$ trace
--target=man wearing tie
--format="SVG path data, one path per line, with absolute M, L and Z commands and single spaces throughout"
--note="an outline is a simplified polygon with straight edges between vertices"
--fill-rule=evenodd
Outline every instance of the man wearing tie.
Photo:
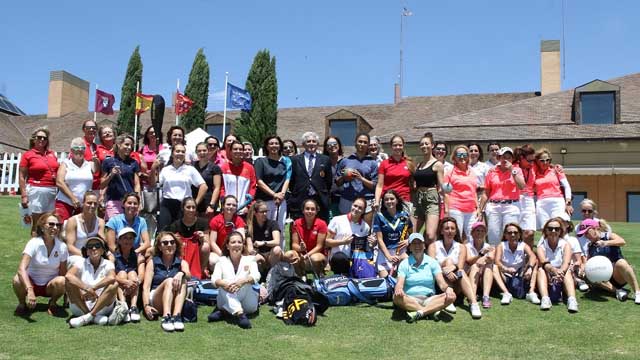
M 302 217 L 302 202 L 308 198 L 314 199 L 320 205 L 319 217 L 328 222 L 329 212 L 329 192 L 333 179 L 332 180 L 331 162 L 328 156 L 322 154 L 317 152 L 319 137 L 315 132 L 305 132 L 302 137 L 303 144 L 305 151 L 301 154 L 292 157 L 292 174 L 290 184 L 291 195 L 287 203 L 292 220 Z

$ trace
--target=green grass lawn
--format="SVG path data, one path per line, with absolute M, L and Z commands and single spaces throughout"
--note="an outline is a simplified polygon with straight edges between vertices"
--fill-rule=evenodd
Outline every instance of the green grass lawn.
M 484 311 L 482 320 L 472 320 L 466 305 L 458 307 L 458 313 L 449 319 L 437 322 L 425 320 L 414 324 L 405 323 L 403 315 L 390 309 L 362 305 L 329 309 L 313 328 L 286 325 L 262 306 L 260 316 L 252 320 L 253 329 L 244 330 L 226 323 L 207 324 L 206 316 L 212 309 L 200 306 L 198 324 L 186 324 L 185 333 L 164 333 L 157 321 L 111 327 L 88 326 L 71 330 L 64 319 L 47 316 L 45 298 L 39 300 L 40 310 L 27 319 L 13 316 L 17 302 L 11 288 L 11 281 L 28 238 L 28 231 L 18 225 L 17 198 L 5 197 L 0 197 L 0 246 L 4 250 L 0 264 L 0 329 L 0 359 L 11 358 L 175 358 L 202 359 L 206 358 L 317 359 L 423 359 L 427 358 L 458 359 L 512 358 L 585 359 L 609 357 L 639 359 L 640 309 L 632 300 L 622 303 L 611 297 L 597 293 L 578 294 L 579 314 L 569 314 L 564 305 L 555 306 L 548 312 L 543 312 L 536 306 L 517 299 L 507 307 L 500 307 L 498 298 L 493 299 L 494 308 Z M 640 226 L 623 223 L 613 223 L 613 230 L 627 240 L 624 256 L 633 264 L 640 265 L 640 245 L 637 238 Z

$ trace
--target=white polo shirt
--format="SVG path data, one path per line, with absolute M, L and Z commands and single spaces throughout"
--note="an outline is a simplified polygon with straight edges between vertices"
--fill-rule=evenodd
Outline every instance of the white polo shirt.
M 113 263 L 107 259 L 101 258 L 101 261 L 96 270 L 91 263 L 89 258 L 85 258 L 84 262 L 79 262 L 73 265 L 78 269 L 78 276 L 85 285 L 89 286 L 93 286 L 100 282 L 108 275 L 110 271 L 115 271 L 115 267 Z M 103 288 L 95 291 L 98 295 L 102 292 Z
M 23 254 L 30 256 L 31 258 L 28 269 L 28 274 L 35 284 L 41 286 L 45 285 L 59 274 L 59 268 L 61 263 L 67 261 L 68 257 L 68 250 L 66 244 L 56 238 L 54 241 L 54 247 L 48 256 L 46 246 L 42 237 L 33 237 L 26 245 Z
M 242 279 L 248 276 L 252 277 L 254 279 L 254 283 L 258 284 L 261 276 L 254 256 L 242 256 L 239 263 L 238 270 L 235 272 L 233 264 L 228 257 L 225 256 L 220 258 L 220 259 L 215 266 L 211 279 L 212 283 L 220 279 L 234 281 L 238 279 Z
M 447 258 L 452 260 L 454 264 L 458 264 L 460 253 L 460 248 L 461 244 L 455 241 L 453 243 L 451 247 L 448 252 L 445 248 L 442 240 L 438 240 L 435 242 L 436 252 L 436 259 L 438 263 L 442 263 Z
M 543 246 L 547 260 L 551 265 L 557 268 L 560 268 L 563 262 L 564 250 L 564 245 L 566 244 L 566 240 L 562 238 L 558 241 L 557 247 L 553 251 L 549 246 L 547 240 L 543 238 L 537 246 Z
M 518 242 L 517 246 L 515 251 L 511 251 L 508 241 L 504 241 L 500 244 L 503 248 L 503 253 L 501 259 L 503 265 L 507 267 L 511 267 L 518 270 L 524 265 L 526 257 L 525 246 L 525 242 Z
M 474 257 L 479 255 L 479 251 L 483 251 L 488 249 L 490 246 L 489 244 L 485 242 L 482 246 L 480 250 L 477 250 L 474 245 L 472 241 L 468 241 L 466 244 L 468 256 L 473 257 Z
M 165 166 L 160 173 L 159 179 L 162 186 L 163 198 L 169 199 L 173 199 L 182 201 L 185 197 L 191 197 L 192 196 L 191 186 L 199 187 L 200 185 L 204 183 L 204 180 L 198 171 L 192 166 L 184 164 L 177 168 L 172 165 Z
M 369 226 L 363 219 L 358 223 L 354 223 L 350 221 L 348 215 L 341 215 L 333 218 L 328 225 L 328 230 L 329 230 L 335 233 L 334 239 L 340 240 L 352 235 L 360 237 L 369 235 Z M 329 259 L 335 254 L 339 252 L 345 253 L 349 258 L 351 255 L 351 244 L 345 244 L 331 248 Z

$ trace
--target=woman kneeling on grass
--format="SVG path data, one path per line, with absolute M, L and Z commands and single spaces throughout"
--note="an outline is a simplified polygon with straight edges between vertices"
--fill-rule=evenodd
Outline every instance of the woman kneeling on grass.
M 184 331 L 184 326 L 181 313 L 186 296 L 186 282 L 190 279 L 189 264 L 181 258 L 182 244 L 172 232 L 159 232 L 154 245 L 154 256 L 147 261 L 144 279 L 143 292 L 143 299 L 145 316 L 150 320 L 154 319 L 159 314 L 164 314 L 160 325 L 165 332 Z
M 442 274 L 441 267 L 435 259 L 425 254 L 425 246 L 424 237 L 418 233 L 412 233 L 408 239 L 409 257 L 401 262 L 398 268 L 398 275 L 393 297 L 394 304 L 403 310 L 407 311 L 408 322 L 414 322 L 424 317 L 438 312 L 454 302 L 456 298 L 453 288 L 449 287 Z M 435 295 L 434 279 L 443 294 Z
M 469 301 L 471 314 L 474 319 L 479 319 L 482 315 L 469 279 L 463 269 L 467 256 L 467 249 L 461 242 L 461 236 L 455 219 L 451 217 L 445 217 L 440 222 L 438 229 L 438 235 L 440 239 L 430 244 L 428 248 L 428 255 L 436 259 L 442 268 L 443 275 L 448 284 L 453 287 L 457 294 L 462 292 Z M 456 309 L 453 304 L 449 304 L 445 310 L 451 313 L 455 313 Z
M 226 314 L 232 315 L 240 328 L 247 329 L 252 327 L 247 315 L 257 312 L 259 293 L 253 290 L 252 285 L 259 283 L 260 275 L 256 261 L 254 256 L 243 255 L 244 245 L 244 237 L 240 232 L 234 231 L 227 236 L 223 249 L 223 255 L 216 265 L 212 277 L 212 282 L 219 290 L 217 301 L 217 309 L 209 315 L 208 320 L 211 322 L 223 320 Z
M 115 263 L 116 279 L 119 285 L 118 294 L 118 299 L 126 303 L 127 297 L 129 300 L 129 315 L 125 318 L 125 322 L 131 321 L 135 323 L 140 322 L 140 314 L 137 305 L 140 286 L 145 267 L 145 259 L 143 254 L 137 253 L 133 247 L 134 241 L 136 234 L 134 229 L 129 227 L 124 227 L 118 234 L 118 243 L 117 250 L 115 254 Z
M 45 213 L 39 218 L 35 228 L 36 236 L 29 241 L 24 249 L 17 273 L 13 279 L 13 288 L 19 302 L 14 315 L 21 316 L 28 315 L 29 311 L 35 309 L 37 296 L 50 297 L 49 306 L 49 313 L 56 316 L 60 311 L 55 302 L 64 294 L 68 254 L 67 247 L 58 237 L 62 224 L 58 216 L 53 213 Z
M 118 288 L 116 281 L 114 264 L 108 260 L 107 255 L 106 242 L 98 236 L 89 238 L 82 250 L 85 260 L 74 264 L 68 271 L 66 275 L 66 288 L 70 303 L 69 307 L 74 316 L 69 322 L 70 326 L 75 328 L 83 326 L 92 322 L 99 325 L 107 325 L 109 316 L 113 310 Z

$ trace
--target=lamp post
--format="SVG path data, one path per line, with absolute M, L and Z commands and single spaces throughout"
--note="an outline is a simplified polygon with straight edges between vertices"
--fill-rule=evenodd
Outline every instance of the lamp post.
M 400 97 L 402 96 L 403 82 L 404 75 L 403 64 L 403 36 L 404 18 L 413 15 L 412 12 L 405 7 L 403 7 L 403 11 L 401 12 L 400 27 L 400 54 L 399 77 Z

